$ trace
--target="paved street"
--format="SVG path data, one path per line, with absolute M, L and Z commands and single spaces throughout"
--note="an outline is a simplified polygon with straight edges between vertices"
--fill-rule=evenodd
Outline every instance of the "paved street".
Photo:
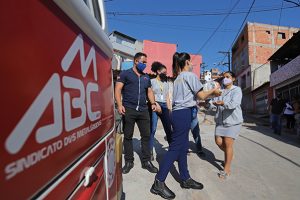
M 255 121 L 247 120 L 242 129 L 240 136 L 235 144 L 235 155 L 232 170 L 232 175 L 225 181 L 218 178 L 217 173 L 221 166 L 220 162 L 223 158 L 223 154 L 214 143 L 214 124 L 208 123 L 201 123 L 200 127 L 203 146 L 206 154 L 206 158 L 199 158 L 195 153 L 191 153 L 188 157 L 189 170 L 192 178 L 203 183 L 205 188 L 202 191 L 182 189 L 177 181 L 179 180 L 177 163 L 167 178 L 166 183 L 172 191 L 174 191 L 178 200 L 184 199 L 207 200 L 249 200 L 247 199 L 298 200 L 300 197 L 300 143 L 291 137 L 273 135 L 271 129 L 267 126 L 256 126 Z M 156 174 L 152 174 L 141 168 L 141 163 L 139 158 L 140 150 L 139 133 L 136 128 L 134 139 L 135 161 L 135 165 L 129 174 L 123 175 L 124 198 L 127 200 L 150 199 L 162 199 L 158 196 L 154 195 L 149 191 Z M 167 143 L 164 138 L 164 133 L 160 124 L 156 136 L 157 141 L 155 144 L 157 155 L 154 163 L 156 167 L 166 151 Z M 190 144 L 191 150 L 195 150 L 193 140 L 190 134 Z M 203 114 L 199 114 L 199 120 L 203 122 Z M 212 116 L 208 116 L 208 122 L 212 122 Z

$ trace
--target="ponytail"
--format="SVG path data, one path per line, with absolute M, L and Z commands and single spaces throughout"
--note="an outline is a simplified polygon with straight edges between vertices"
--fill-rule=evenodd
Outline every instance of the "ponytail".
M 172 65 L 173 75 L 175 77 L 177 77 L 179 73 L 179 68 L 178 64 L 179 54 L 178 52 L 175 52 L 173 56 L 173 61 Z
M 190 55 L 189 54 L 184 52 L 182 53 L 175 52 L 173 56 L 173 65 L 172 63 L 173 70 L 173 74 L 174 78 L 175 76 L 176 78 L 179 73 L 179 70 L 181 70 L 185 67 L 186 63 L 186 61 L 191 59 Z

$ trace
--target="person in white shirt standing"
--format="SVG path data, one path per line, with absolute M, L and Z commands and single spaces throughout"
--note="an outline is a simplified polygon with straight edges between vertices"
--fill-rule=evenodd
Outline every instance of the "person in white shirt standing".
M 287 129 L 294 129 L 295 125 L 295 110 L 291 103 L 290 102 L 286 102 L 285 104 L 284 113 L 285 118 L 286 116 L 286 120 L 287 124 L 286 125 Z

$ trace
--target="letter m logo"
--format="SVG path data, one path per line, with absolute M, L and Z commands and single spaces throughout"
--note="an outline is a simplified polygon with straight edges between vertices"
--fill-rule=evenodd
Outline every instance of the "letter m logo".
M 86 77 L 88 71 L 91 63 L 92 61 L 93 63 L 94 80 L 98 81 L 97 80 L 97 72 L 96 63 L 95 50 L 93 46 L 91 48 L 88 54 L 86 59 L 85 60 L 84 47 L 84 43 L 82 37 L 83 36 L 79 34 L 66 54 L 62 60 L 61 64 L 62 68 L 65 72 L 68 71 L 74 59 L 78 52 L 79 51 L 80 56 L 81 68 L 82 76 L 85 77 Z

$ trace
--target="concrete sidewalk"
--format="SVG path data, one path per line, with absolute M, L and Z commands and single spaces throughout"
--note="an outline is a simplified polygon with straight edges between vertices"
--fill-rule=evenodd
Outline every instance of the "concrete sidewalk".
M 251 124 L 255 124 L 258 126 L 271 127 L 270 116 L 265 114 L 264 115 L 260 114 L 252 114 L 248 113 L 250 114 L 244 114 L 244 118 L 245 124 L 249 123 Z M 284 140 L 289 140 L 300 143 L 300 139 L 298 135 L 297 137 L 297 130 L 295 129 L 287 129 L 286 126 L 286 117 L 282 116 L 281 121 L 282 119 L 282 123 L 281 138 Z
M 232 174 L 227 181 L 218 179 L 217 172 L 222 168 L 220 160 L 223 160 L 223 154 L 214 143 L 214 126 L 212 116 L 207 116 L 207 122 L 200 124 L 202 141 L 206 155 L 204 159 L 198 157 L 195 153 L 191 153 L 188 157 L 189 170 L 192 178 L 204 184 L 204 189 L 200 191 L 182 189 L 179 184 L 178 167 L 176 161 L 172 171 L 167 178 L 166 183 L 171 190 L 174 191 L 178 200 L 184 199 L 207 200 L 236 200 L 259 199 L 298 200 L 300 196 L 300 145 L 292 140 L 282 139 L 280 136 L 274 135 L 269 127 L 261 126 L 257 126 L 253 123 L 245 123 L 235 144 L 235 156 L 232 168 Z M 135 165 L 129 174 L 123 175 L 124 199 L 128 200 L 149 199 L 162 199 L 158 196 L 154 195 L 149 191 L 154 179 L 155 175 L 141 168 L 140 156 L 140 137 L 137 128 L 134 137 Z M 153 163 L 157 166 L 165 154 L 167 146 L 161 124 L 159 125 L 156 135 L 155 149 L 157 154 L 156 159 Z M 190 133 L 190 146 L 193 151 L 195 148 L 192 136 Z M 199 114 L 199 121 L 203 122 L 203 114 Z

